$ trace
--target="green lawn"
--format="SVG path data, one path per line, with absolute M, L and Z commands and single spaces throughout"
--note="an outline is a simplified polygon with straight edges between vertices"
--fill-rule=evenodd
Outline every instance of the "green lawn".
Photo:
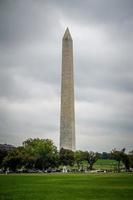
M 133 200 L 133 174 L 64 174 L 37 174 L 25 174 L 21 175 L 0 175 L 0 200 Z
M 97 169 L 109 169 L 114 170 L 117 166 L 117 161 L 116 160 L 106 159 L 98 159 L 96 163 L 94 164 L 94 168 Z M 122 161 L 120 166 L 122 167 L 123 166 Z

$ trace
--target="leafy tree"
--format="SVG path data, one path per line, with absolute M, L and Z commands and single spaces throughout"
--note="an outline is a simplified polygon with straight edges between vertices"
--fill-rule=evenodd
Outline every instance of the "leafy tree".
M 40 139 L 36 138 L 38 139 L 29 139 L 23 142 L 23 146 L 15 149 L 10 152 L 9 153 L 5 158 L 3 162 L 3 166 L 7 169 L 8 168 L 14 171 L 17 169 L 23 167 L 21 166 L 25 166 L 25 168 L 31 168 L 46 169 L 50 167 L 54 167 L 58 166 L 58 154 L 56 146 L 54 146 L 52 140 L 46 139 Z
M 88 152 L 89 151 L 85 151 L 84 154 L 84 160 L 86 160 L 87 161 L 89 165 L 89 169 L 92 170 L 94 163 L 99 159 L 99 155 L 96 151 L 96 153 L 92 151 Z
M 129 159 L 130 167 L 133 168 L 133 150 L 129 152 L 128 157 Z
M 0 144 L 0 167 L 2 167 L 2 163 L 4 159 L 8 154 L 8 153 L 14 149 L 15 147 L 11 145 L 5 144 Z
M 100 155 L 100 158 L 103 159 L 110 159 L 110 153 L 104 152 L 103 151 Z
M 122 162 L 125 166 L 126 171 L 128 171 L 130 166 L 129 161 L 130 163 L 128 155 L 125 153 L 125 148 L 124 148 L 120 151 L 119 151 L 115 149 L 112 150 L 111 155 L 113 159 L 114 157 L 115 161 L 116 159 L 118 163 L 117 168 L 118 172 L 120 172 L 120 163 Z
M 72 166 L 74 163 L 74 152 L 68 149 L 64 149 L 62 147 L 59 153 L 60 164 L 68 166 L 66 165 L 68 165 Z
M 122 159 L 122 161 L 125 166 L 126 171 L 129 171 L 130 167 L 130 162 L 129 158 L 127 154 L 123 154 Z
M 0 150 L 0 167 L 2 167 L 2 163 L 5 157 L 7 156 L 8 152 L 4 150 Z
M 44 170 L 49 168 L 50 167 L 54 167 L 58 166 L 58 156 L 57 147 L 53 144 L 52 140 L 46 139 L 41 139 L 38 138 L 34 139 L 29 139 L 23 142 L 23 145 L 26 152 L 26 158 L 27 162 L 25 163 L 28 168 L 31 164 L 31 166 L 39 169 L 43 169 Z
M 16 171 L 16 169 L 22 167 L 23 163 L 24 154 L 24 150 L 23 147 L 19 147 L 15 148 L 11 151 L 10 151 L 6 157 L 4 159 L 2 165 L 5 169 L 9 169 L 8 168 L 13 171 Z
M 120 151 L 119 151 L 115 149 L 114 148 L 111 152 L 111 158 L 115 159 L 118 163 L 117 166 L 117 171 L 120 172 L 120 164 L 122 160 L 123 149 Z
M 79 171 L 81 164 L 83 167 L 84 156 L 84 152 L 79 150 L 80 151 L 76 151 L 74 154 L 75 163 L 77 164 L 78 169 Z

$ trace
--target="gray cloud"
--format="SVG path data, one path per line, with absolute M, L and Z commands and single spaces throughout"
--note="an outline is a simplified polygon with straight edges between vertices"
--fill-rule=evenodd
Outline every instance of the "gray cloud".
M 56 24 L 57 19 L 56 15 L 56 11 L 54 14 L 53 8 L 52 10 L 46 1 L 43 5 L 43 6 L 36 1 L 29 0 L 27 1 L 19 1 L 15 0 L 11 1 L 10 0 L 6 0 L 6 3 L 5 1 L 1 1 L 0 12 L 0 21 L 1 27 L 0 31 L 1 35 L 0 42 L 8 45 L 8 47 L 14 48 L 14 47 L 28 43 L 29 45 L 34 39 L 34 42 L 42 41 L 43 39 L 46 40 L 50 36 L 54 35 L 54 27 Z M 53 12 L 54 15 L 49 15 L 49 12 Z
M 133 4 L 132 0 L 126 0 L 128 1 L 120 0 L 116 0 L 118 1 L 112 0 L 113 1 L 105 0 L 97 0 L 91 1 L 89 0 L 82 2 L 79 0 L 72 0 L 71 3 L 67 1 L 63 1 L 59 0 L 58 3 L 55 1 L 51 1 L 53 5 L 53 2 L 55 3 L 54 5 L 58 7 L 56 8 L 60 7 L 60 11 L 61 9 L 63 16 L 64 14 L 66 15 L 73 18 L 73 19 L 80 20 L 83 24 L 83 22 L 86 23 L 90 22 L 93 23 L 113 23 L 111 22 L 118 23 L 127 19 L 127 20 L 132 19 L 132 10 Z
M 109 151 L 114 147 L 120 148 L 125 147 L 129 150 L 132 150 L 133 128 L 132 122 L 133 114 L 133 67 L 132 69 L 133 59 L 132 55 L 133 49 L 132 45 L 133 41 L 133 17 L 132 10 L 133 4 L 132 0 L 114 0 L 110 1 L 105 0 L 83 1 L 76 0 L 68 1 L 46 1 L 38 0 L 18 1 L 0 0 L 0 104 L 0 141 L 8 143 L 19 144 L 25 139 L 29 137 L 38 137 L 51 138 L 58 146 L 59 140 L 60 86 L 61 64 L 61 40 L 66 27 L 69 26 L 74 42 L 75 85 L 76 107 L 76 126 L 77 148 L 101 151 Z

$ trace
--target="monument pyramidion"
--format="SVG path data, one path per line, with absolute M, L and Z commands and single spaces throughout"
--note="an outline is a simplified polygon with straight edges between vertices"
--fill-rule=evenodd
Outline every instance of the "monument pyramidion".
M 63 37 L 62 42 L 62 68 L 61 87 L 61 104 L 60 123 L 60 149 L 62 148 L 71 150 L 75 151 L 75 118 L 74 99 L 74 81 L 73 62 L 73 41 L 70 33 L 68 28 L 67 28 Z

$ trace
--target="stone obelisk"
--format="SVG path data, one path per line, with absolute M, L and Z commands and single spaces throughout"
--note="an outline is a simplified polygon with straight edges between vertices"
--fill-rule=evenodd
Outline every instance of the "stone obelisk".
M 74 83 L 73 64 L 73 43 L 72 38 L 70 34 L 69 29 L 67 28 L 63 37 L 62 42 L 62 71 L 61 90 L 61 107 L 60 126 L 60 148 L 62 148 L 72 150 L 74 151 L 75 149 L 75 118 L 74 99 Z

